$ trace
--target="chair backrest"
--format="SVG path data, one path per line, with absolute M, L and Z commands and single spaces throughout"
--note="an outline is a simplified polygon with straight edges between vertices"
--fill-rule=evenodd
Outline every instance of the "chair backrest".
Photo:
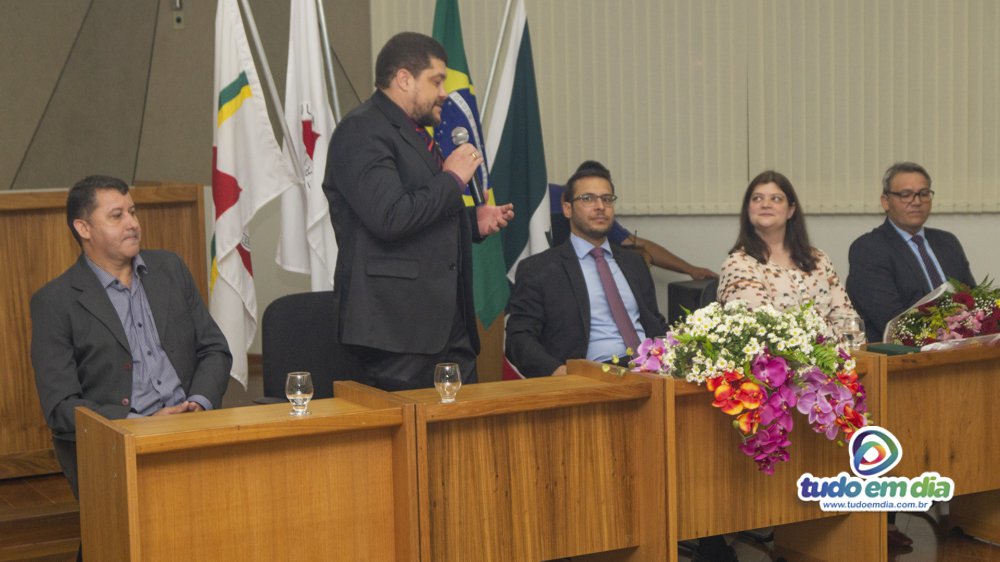
M 315 391 L 314 398 L 328 398 L 333 396 L 333 380 L 357 380 L 365 383 L 361 361 L 348 349 L 338 341 L 338 304 L 332 291 L 323 291 L 288 295 L 278 298 L 267 307 L 262 317 L 263 389 L 264 396 L 285 399 L 284 385 L 287 373 L 294 371 L 306 371 L 311 372 Z
M 684 310 L 694 311 L 715 301 L 718 285 L 718 279 L 714 279 L 680 281 L 669 283 L 668 288 L 667 312 L 668 324 L 673 325 L 687 316 Z
M 706 307 L 717 300 L 718 282 L 718 278 L 711 278 L 708 283 L 702 291 L 699 301 L 699 308 Z

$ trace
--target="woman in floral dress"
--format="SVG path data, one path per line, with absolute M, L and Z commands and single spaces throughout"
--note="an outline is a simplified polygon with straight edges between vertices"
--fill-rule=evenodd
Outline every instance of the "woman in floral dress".
M 722 268 L 717 299 L 721 302 L 744 300 L 752 307 L 768 305 L 781 310 L 811 301 L 819 314 L 825 318 L 833 333 L 841 340 L 864 341 L 864 334 L 858 317 L 827 255 L 809 243 L 803 211 L 792 184 L 783 174 L 773 171 L 765 171 L 752 180 L 746 190 L 741 208 L 739 236 Z

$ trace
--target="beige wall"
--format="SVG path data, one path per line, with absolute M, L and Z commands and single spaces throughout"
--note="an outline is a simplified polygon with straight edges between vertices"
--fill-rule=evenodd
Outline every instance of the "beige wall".
M 70 185 L 85 175 L 97 173 L 116 175 L 128 181 L 191 181 L 210 184 L 211 166 L 215 0 L 183 0 L 183 28 L 175 28 L 172 2 L 165 0 L 0 0 L 4 15 L 0 19 L 0 123 L 0 189 L 29 189 Z M 340 102 L 344 113 L 370 94 L 372 87 L 370 18 L 367 0 L 324 0 L 331 43 L 337 57 L 334 66 Z M 309 290 L 309 277 L 280 270 L 274 263 L 279 225 L 279 210 L 276 201 L 261 211 L 250 226 L 260 310 L 280 295 Z M 280 95 L 284 93 L 289 19 L 288 0 L 251 0 L 251 5 Z M 250 351 L 260 350 L 259 336 Z M 211 211 L 207 231 L 211 234 Z
M 998 141 L 995 84 L 1000 83 L 998 65 L 982 63 L 1000 56 L 996 34 L 982 31 L 1000 20 L 1000 3 L 926 0 L 907 2 L 833 2 L 650 0 L 617 3 L 604 0 L 524 0 L 532 43 L 549 181 L 562 183 L 583 159 L 599 159 L 611 167 L 616 183 L 623 224 L 692 262 L 717 270 L 736 237 L 736 211 L 748 180 L 767 166 L 788 172 L 807 209 L 812 242 L 830 255 L 841 276 L 846 277 L 849 242 L 882 222 L 878 199 L 882 170 L 897 159 L 915 159 L 928 166 L 938 193 L 929 226 L 951 230 L 961 239 L 977 279 L 1000 276 L 994 241 L 1000 231 L 1000 213 L 944 214 L 995 208 L 1000 198 L 1000 161 L 994 155 Z M 506 2 L 459 0 L 468 65 L 482 100 Z M 373 49 L 404 28 L 430 34 L 435 0 L 371 0 Z M 655 270 L 661 307 L 666 308 L 666 284 L 683 276 Z M 875 139 L 892 141 L 888 146 L 855 135 L 882 130 L 891 132 Z M 927 34 L 907 31 L 922 24 L 934 28 L 934 42 L 926 42 Z M 748 91 L 749 84 L 774 76 L 773 86 Z M 884 92 L 907 93 L 906 99 L 879 97 Z M 978 143 L 962 144 L 965 137 L 981 138 Z

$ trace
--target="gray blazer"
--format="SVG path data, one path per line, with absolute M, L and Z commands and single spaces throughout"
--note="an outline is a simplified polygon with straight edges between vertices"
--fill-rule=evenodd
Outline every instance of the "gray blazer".
M 75 441 L 74 408 L 85 406 L 110 419 L 125 418 L 129 412 L 132 387 L 132 356 L 122 324 L 105 291 L 81 254 L 76 263 L 33 295 L 31 301 L 32 334 L 31 351 L 37 389 L 43 412 L 55 439 Z M 178 256 L 168 251 L 141 251 L 148 270 L 142 281 L 163 347 L 178 375 L 185 393 L 203 395 L 218 409 L 227 386 L 232 360 L 226 339 L 204 306 L 189 270 Z

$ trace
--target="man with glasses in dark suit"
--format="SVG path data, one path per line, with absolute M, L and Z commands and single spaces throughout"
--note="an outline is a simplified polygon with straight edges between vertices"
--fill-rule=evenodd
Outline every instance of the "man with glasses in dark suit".
M 847 281 L 847 291 L 856 309 L 864 321 L 869 342 L 881 341 L 887 322 L 951 277 L 971 286 L 976 284 L 958 237 L 946 231 L 923 227 L 931 212 L 934 193 L 928 172 L 917 163 L 899 162 L 890 166 L 884 175 L 881 203 L 887 217 L 882 225 L 857 239 L 850 247 L 849 256 L 850 269 Z
M 642 338 L 664 335 L 667 325 L 657 306 L 654 284 L 647 265 L 641 256 L 607 240 L 614 221 L 615 194 L 610 174 L 603 166 L 581 167 L 567 182 L 562 204 L 563 212 L 570 223 L 571 238 L 564 243 L 523 261 L 518 267 L 514 289 L 508 305 L 506 356 L 525 377 L 565 374 L 565 362 L 572 357 L 608 362 L 616 356 L 624 358 L 628 349 L 635 350 Z

